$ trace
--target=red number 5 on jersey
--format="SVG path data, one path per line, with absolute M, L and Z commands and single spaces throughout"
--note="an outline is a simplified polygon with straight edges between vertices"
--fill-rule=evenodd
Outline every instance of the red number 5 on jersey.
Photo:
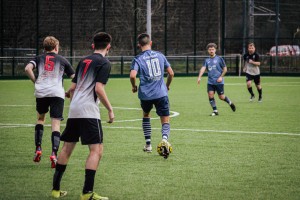
M 46 59 L 44 67 L 44 70 L 47 71 L 53 71 L 54 67 L 54 62 L 51 60 L 49 60 L 55 57 L 53 56 L 48 56 L 47 54 Z

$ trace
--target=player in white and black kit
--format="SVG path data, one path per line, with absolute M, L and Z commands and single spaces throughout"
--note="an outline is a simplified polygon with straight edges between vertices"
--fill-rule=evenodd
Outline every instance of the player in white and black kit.
M 246 76 L 247 88 L 250 94 L 251 94 L 250 101 L 254 101 L 252 100 L 256 97 L 255 96 L 253 92 L 251 84 L 252 84 L 252 80 L 254 80 L 257 90 L 259 94 L 258 102 L 262 102 L 262 91 L 260 75 L 260 59 L 259 54 L 255 51 L 255 47 L 254 43 L 249 43 L 248 46 L 248 51 L 244 56 L 244 72 L 246 72 Z
M 100 101 L 108 111 L 109 123 L 112 123 L 114 119 L 113 109 L 106 94 L 104 87 L 108 81 L 111 68 L 109 60 L 105 57 L 111 46 L 111 36 L 103 31 L 94 35 L 93 40 L 93 46 L 94 52 L 93 54 L 82 59 L 77 66 L 75 76 L 69 90 L 66 94 L 71 97 L 70 109 L 66 127 L 60 139 L 65 142 L 59 155 L 53 180 L 53 185 L 52 196 L 58 198 L 65 196 L 67 192 L 60 190 L 60 182 L 67 165 L 69 159 L 80 137 L 82 145 L 88 145 L 90 153 L 86 161 L 85 180 L 81 196 L 81 200 L 94 199 L 109 199 L 106 197 L 101 197 L 93 191 L 95 174 L 103 151 L 103 133 L 101 125 L 99 105 Z
M 74 71 L 70 63 L 62 56 L 58 55 L 59 47 L 59 42 L 54 36 L 48 36 L 43 40 L 43 45 L 45 52 L 44 54 L 37 56 L 28 63 L 25 68 L 25 72 L 35 85 L 36 106 L 37 114 L 37 122 L 35 128 L 35 141 L 36 149 L 33 161 L 38 162 L 40 161 L 42 153 L 42 146 L 41 148 L 46 113 L 50 110 L 50 113 L 52 129 L 51 142 L 52 140 L 52 153 L 50 157 L 51 167 L 55 169 L 56 158 L 60 140 L 60 121 L 63 120 L 63 113 L 65 93 L 63 85 L 63 78 L 64 74 L 72 78 L 74 77 Z M 36 69 L 36 74 L 34 73 L 33 69 Z

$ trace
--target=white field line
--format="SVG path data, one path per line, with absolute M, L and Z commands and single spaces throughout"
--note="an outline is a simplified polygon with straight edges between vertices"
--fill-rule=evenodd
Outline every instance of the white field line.
M 225 133 L 232 134 L 230 133 L 247 134 L 267 135 L 275 135 L 294 136 L 300 136 L 300 133 L 296 133 L 276 132 L 267 132 L 251 131 L 247 131 L 239 130 L 241 131 L 231 130 L 212 130 L 198 129 L 194 129 L 176 128 L 171 128 L 171 131 L 176 131 L 199 132 L 204 132 L 221 133 Z M 29 127 L 33 127 L 36 125 L 34 124 L 8 124 L 0 123 L 0 128 L 16 128 Z M 142 128 L 140 127 L 120 126 L 116 126 L 110 125 L 112 126 L 102 126 L 103 128 L 112 129 L 126 129 L 141 130 L 142 132 Z M 153 130 L 161 130 L 161 128 L 156 128 L 152 127 Z M 52 126 L 49 124 L 44 125 L 48 127 Z M 65 127 L 65 124 L 61 124 L 61 126 Z
M 0 105 L 0 107 L 33 107 L 36 105 Z M 133 119 L 123 120 L 117 120 L 113 121 L 116 123 L 121 122 L 129 122 L 140 121 L 143 119 L 141 118 L 137 119 Z M 141 110 L 141 108 L 135 108 L 119 107 L 113 107 L 114 109 L 127 110 Z M 173 117 L 176 117 L 180 115 L 180 113 L 175 111 L 170 111 L 171 114 L 170 115 L 171 119 Z M 151 118 L 152 120 L 161 119 L 158 117 L 154 117 L 156 118 Z M 64 107 L 68 107 L 70 106 L 66 106 Z M 103 108 L 102 106 L 101 109 Z

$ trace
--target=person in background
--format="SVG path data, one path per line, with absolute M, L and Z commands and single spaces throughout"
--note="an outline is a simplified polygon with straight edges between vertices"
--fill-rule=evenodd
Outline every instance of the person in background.
M 208 93 L 209 102 L 213 110 L 211 116 L 214 116 L 219 115 L 214 97 L 216 91 L 218 93 L 219 99 L 224 101 L 229 104 L 229 105 L 234 113 L 236 110 L 236 108 L 234 104 L 224 93 L 224 77 L 227 71 L 227 68 L 225 62 L 223 58 L 216 55 L 217 44 L 213 43 L 209 43 L 206 48 L 210 56 L 211 57 L 209 57 L 205 59 L 202 67 L 199 72 L 199 77 L 198 75 L 197 83 L 200 84 L 202 75 L 203 75 L 206 70 L 208 71 L 207 94 Z
M 259 95 L 258 100 L 258 102 L 262 102 L 262 90 L 260 74 L 260 64 L 261 64 L 259 55 L 256 51 L 254 43 L 249 43 L 248 46 L 248 52 L 243 56 L 244 60 L 244 66 L 243 71 L 246 72 L 246 76 L 247 88 L 251 96 L 250 97 L 250 102 L 252 102 L 254 100 L 255 96 L 253 92 L 252 85 L 252 81 L 253 79 Z

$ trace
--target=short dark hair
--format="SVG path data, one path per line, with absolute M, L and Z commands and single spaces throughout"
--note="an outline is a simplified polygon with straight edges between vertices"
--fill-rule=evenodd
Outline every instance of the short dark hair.
M 253 42 L 249 42 L 251 43 L 248 43 L 248 47 L 251 46 L 255 47 L 255 44 Z
M 59 45 L 59 42 L 55 37 L 51 36 L 47 36 L 43 41 L 43 46 L 46 51 L 53 51 L 51 50 L 55 49 L 56 46 Z
M 214 43 L 209 43 L 206 47 L 207 50 L 212 47 L 215 47 L 213 48 L 217 49 L 217 45 Z
M 145 33 L 141 33 L 143 34 L 138 35 L 137 40 L 138 40 L 138 44 L 141 46 L 144 46 L 150 43 L 151 40 L 149 34 Z
M 108 45 L 109 44 L 111 43 L 112 39 L 112 38 L 108 33 L 104 32 L 100 32 L 96 33 L 93 37 L 93 39 L 94 49 L 97 50 L 105 49 Z

